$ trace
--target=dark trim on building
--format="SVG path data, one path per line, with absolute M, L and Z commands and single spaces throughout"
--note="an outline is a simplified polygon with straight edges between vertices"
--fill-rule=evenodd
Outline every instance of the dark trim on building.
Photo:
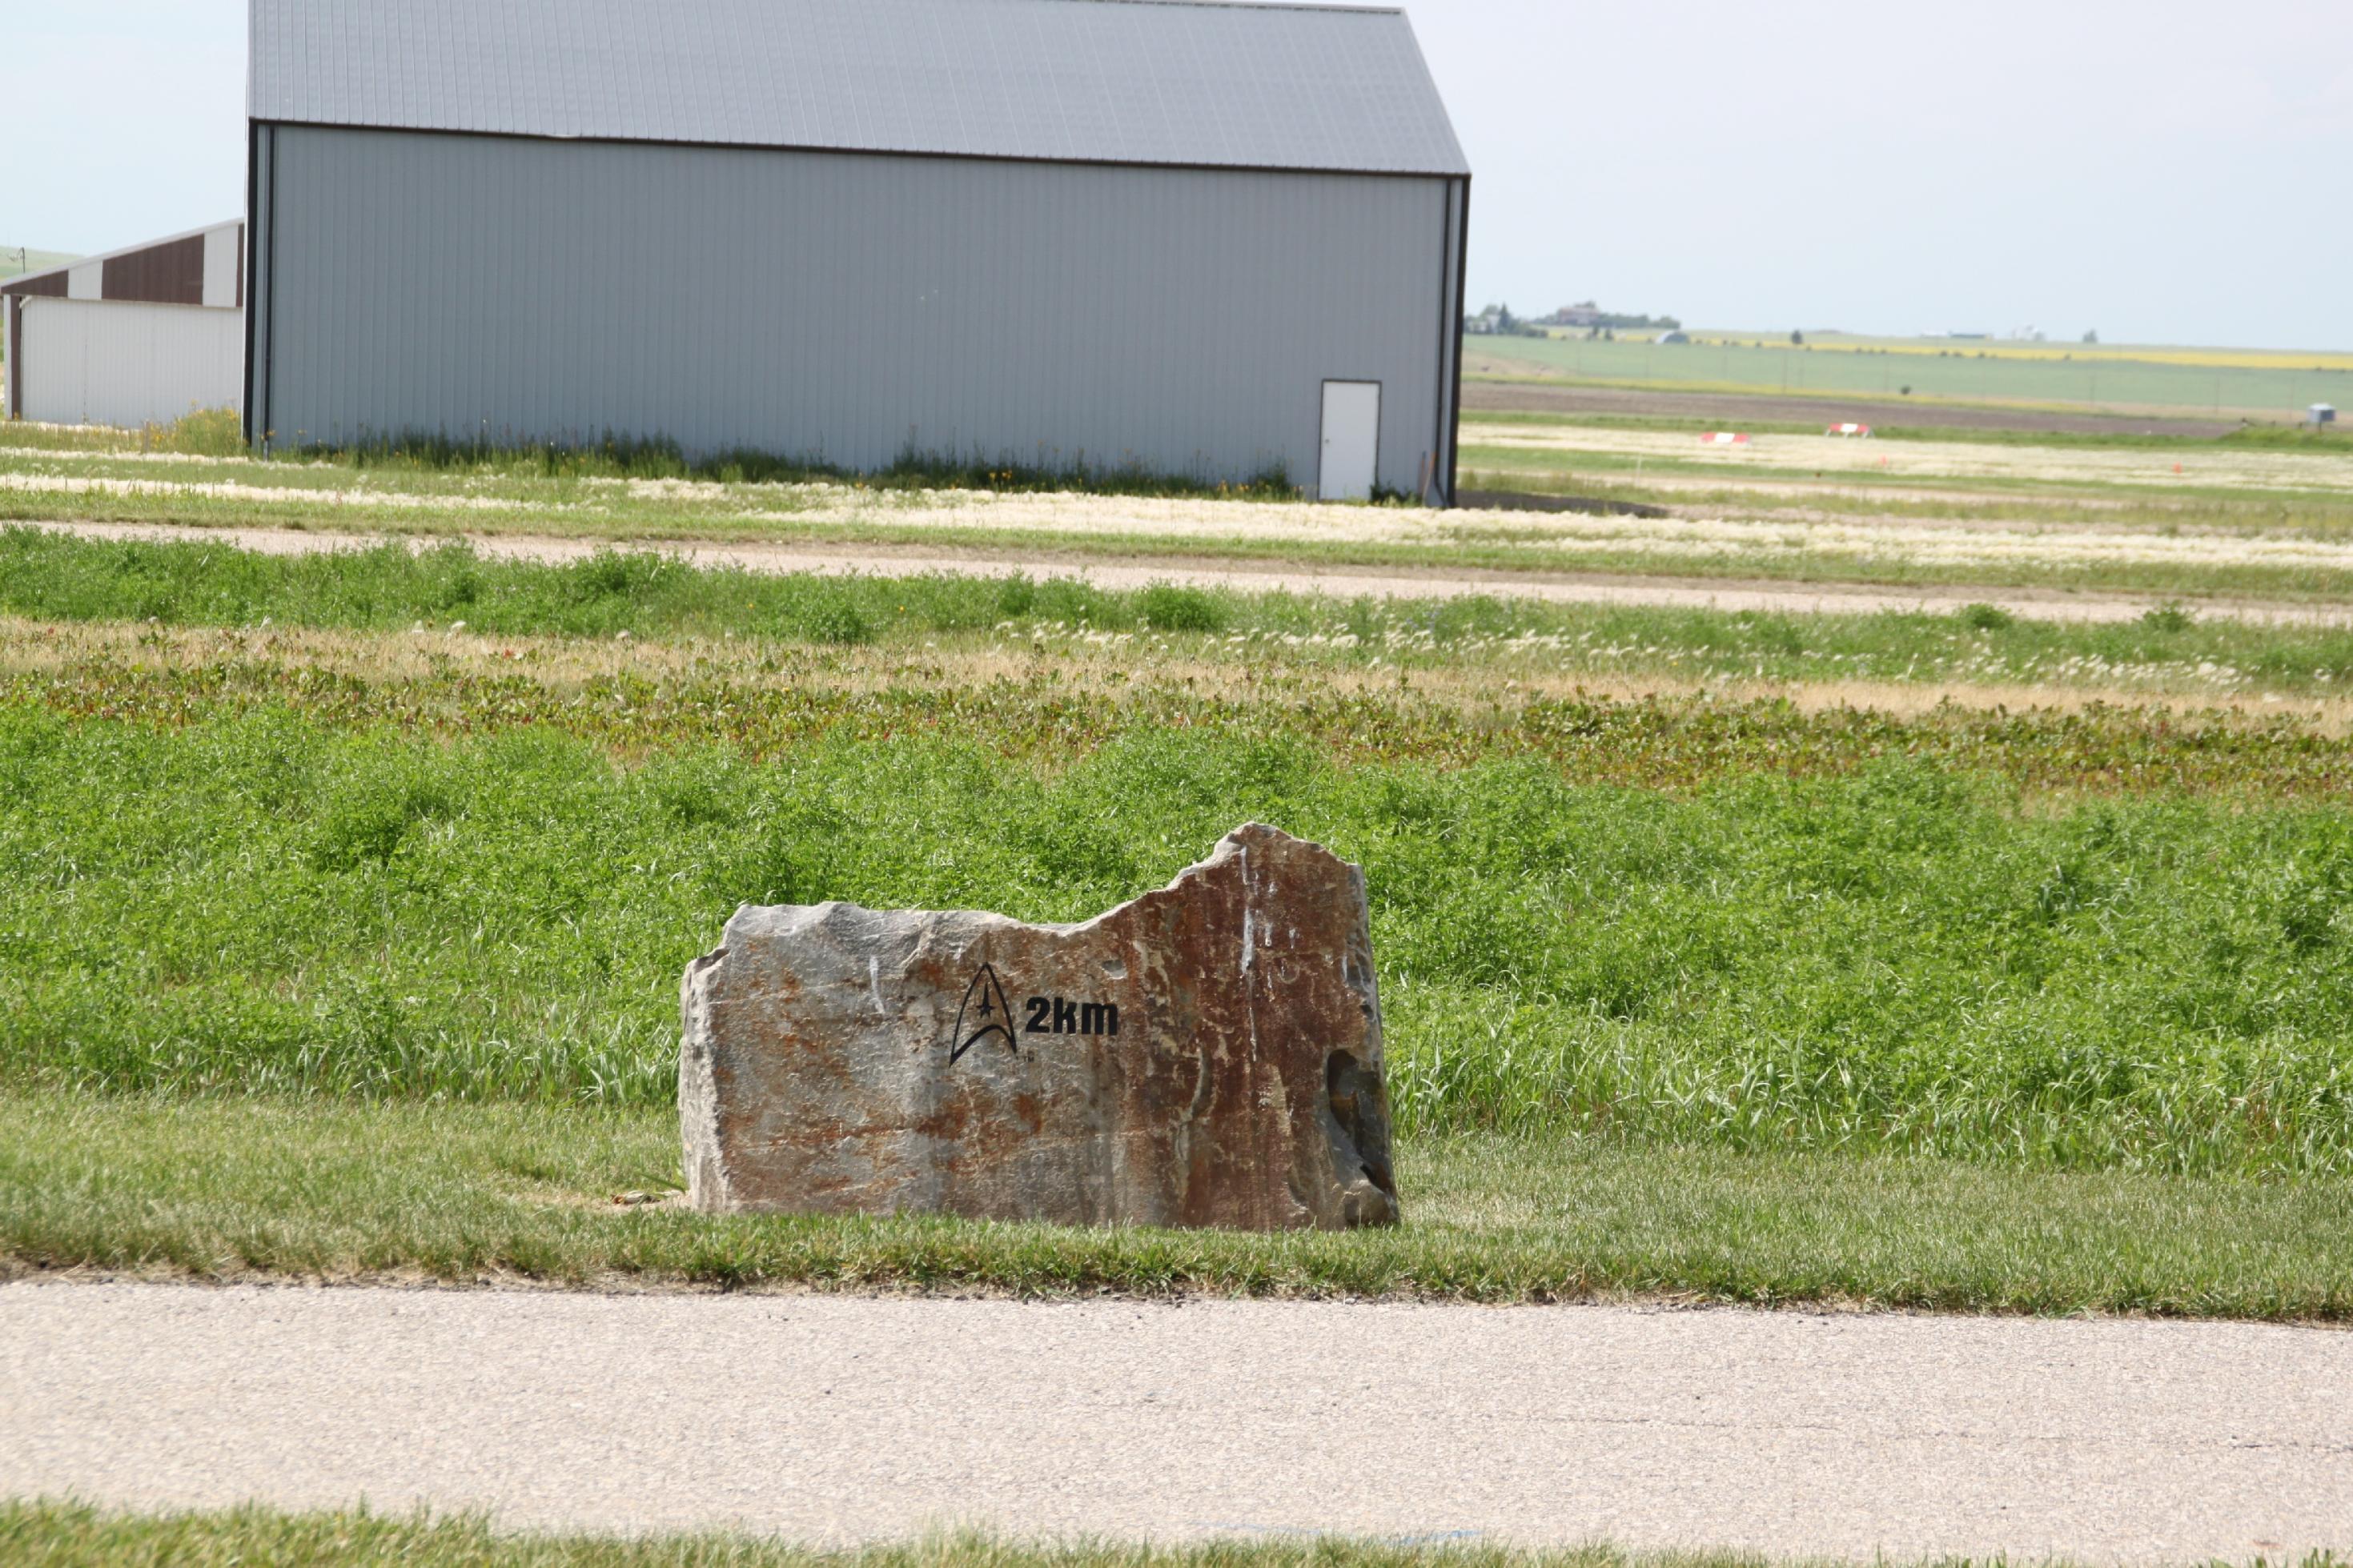
M 69 277 L 66 270 L 58 269 L 33 278 L 0 286 L 0 294 L 15 298 L 53 298 L 63 299 L 69 297 Z
M 12 421 L 23 419 L 22 371 L 23 367 L 22 321 L 23 297 L 12 296 L 6 299 L 7 399 L 7 418 Z
M 301 121 L 259 121 L 270 127 L 423 136 L 444 136 L 539 142 L 554 145 L 610 145 L 764 153 L 828 153 L 863 157 L 891 157 L 981 163 L 1169 171 L 1324 176 L 1343 178 L 1451 180 L 1466 178 L 1461 174 L 1440 171 L 1346 169 L 1231 163 L 1189 163 L 845 147 L 817 144 L 739 142 L 607 136 L 563 136 L 447 128 L 427 128 Z
M 100 298 L 106 300 L 195 306 L 203 305 L 206 239 L 202 234 L 103 260 Z
M 269 226 L 267 233 L 268 271 L 259 308 L 268 313 L 268 330 L 262 345 L 260 423 L 258 427 L 265 452 L 275 426 L 270 417 L 274 395 L 274 354 L 277 333 L 275 328 L 275 281 L 278 265 L 276 196 L 277 186 L 276 125 L 266 127 L 269 139 L 269 163 L 266 186 L 268 201 Z
M 1458 493 L 1460 434 L 1464 357 L 1460 328 L 1467 309 L 1467 266 L 1471 208 L 1471 178 L 1467 174 L 1461 177 L 1460 226 L 1456 243 L 1457 294 L 1453 322 L 1455 334 L 1452 390 L 1448 396 L 1449 415 L 1452 426 L 1448 449 L 1447 504 L 1451 508 Z
M 1450 178 L 1443 186 L 1441 203 L 1439 352 L 1433 382 L 1434 427 L 1430 469 L 1422 500 L 1428 505 L 1434 491 L 1443 505 L 1452 505 L 1452 482 L 1444 467 L 1451 461 L 1460 395 L 1456 373 L 1461 350 L 1461 252 L 1460 241 L 1461 183 Z
M 242 309 L 252 290 L 247 275 L 252 265 L 254 249 L 249 237 L 261 217 L 257 203 L 258 170 L 260 127 L 248 121 L 246 218 L 240 255 L 239 302 Z M 241 399 L 243 433 L 248 447 L 256 446 L 260 426 L 256 407 L 255 351 L 256 312 L 248 309 L 245 321 L 244 395 Z

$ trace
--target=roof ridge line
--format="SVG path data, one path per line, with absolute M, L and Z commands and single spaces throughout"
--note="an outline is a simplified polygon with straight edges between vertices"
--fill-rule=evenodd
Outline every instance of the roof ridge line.
M 0 279 L 0 292 L 11 289 L 20 283 L 69 272 L 83 267 L 125 258 L 164 246 L 180 243 L 206 235 L 222 228 L 243 226 L 246 218 L 241 215 L 195 228 L 97 253 L 79 257 L 58 265 Z

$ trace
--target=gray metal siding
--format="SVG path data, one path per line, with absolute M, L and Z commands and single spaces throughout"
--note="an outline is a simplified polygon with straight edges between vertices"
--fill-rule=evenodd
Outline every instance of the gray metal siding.
M 264 140 L 255 251 L 271 259 L 256 303 L 264 417 L 280 442 L 339 442 L 425 432 L 511 443 L 665 436 L 699 453 L 741 447 L 873 468 L 907 451 L 1056 467 L 1133 465 L 1209 479 L 1241 479 L 1279 464 L 1303 485 L 1317 472 L 1322 383 L 1332 378 L 1383 383 L 1381 484 L 1412 493 L 1446 419 L 1450 182 L 580 143 L 280 127 Z
M 128 428 L 171 422 L 195 411 L 237 407 L 242 384 L 245 332 L 242 311 L 191 305 L 36 299 L 24 301 L 20 329 L 22 417 L 43 422 L 104 425 Z
M 263 121 L 554 137 L 932 153 L 978 157 L 1447 174 L 1467 172 L 1461 148 L 1406 16 L 1394 11 L 1304 6 L 1122 3 L 1118 0 L 253 0 L 250 116 Z

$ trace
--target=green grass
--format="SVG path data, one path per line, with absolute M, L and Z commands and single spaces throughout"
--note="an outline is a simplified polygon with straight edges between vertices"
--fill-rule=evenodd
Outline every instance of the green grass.
M 1247 710 L 1228 725 L 1176 730 L 1152 719 L 1074 732 L 1081 706 L 860 698 L 853 722 L 786 722 L 749 744 L 639 730 L 626 689 L 596 742 L 536 721 L 525 682 L 431 736 L 268 700 L 240 709 L 182 689 L 174 713 L 73 718 L 34 690 L 0 704 L 0 1082 L 111 1092 L 287 1090 L 342 1096 L 664 1104 L 672 1093 L 677 973 L 740 902 L 857 901 L 878 907 L 991 907 L 1026 919 L 1079 920 L 1166 879 L 1242 819 L 1274 820 L 1367 866 L 1399 1118 L 1411 1131 L 1595 1133 L 1746 1150 L 1911 1151 L 2052 1169 L 2313 1173 L 2353 1171 L 2353 1068 L 2345 998 L 2353 992 L 2353 825 L 2339 806 L 2155 790 L 2070 800 L 2022 797 L 1998 775 L 1861 749 L 1829 774 L 1776 776 L 1772 742 L 1720 731 L 1736 754 L 1691 759 L 1674 793 L 1590 783 L 1542 756 L 1470 749 L 1448 762 L 1334 752 Z M 334 704 L 353 681 L 292 673 Z M 707 689 L 686 696 L 705 722 L 728 702 Z
M 226 458 L 164 447 L 144 453 L 90 432 L 32 432 L 0 451 L 0 521 L 67 521 L 451 537 L 477 533 L 625 541 L 702 541 L 983 552 L 1003 558 L 1217 559 L 1448 571 L 1562 572 L 1891 584 L 1979 584 L 2191 595 L 2226 593 L 2338 601 L 2353 591 L 2353 570 L 2333 558 L 2267 560 L 2260 550 L 2207 547 L 2184 559 L 2151 550 L 2155 537 L 2192 533 L 2333 542 L 2353 531 L 2353 499 L 2284 469 L 2256 486 L 2053 482 L 2031 478 L 1907 479 L 1890 496 L 1885 476 L 1864 469 L 1790 486 L 1796 477 L 1609 452 L 1581 454 L 1473 447 L 1464 453 L 1471 485 L 1673 504 L 1682 521 L 1630 535 L 1526 511 L 1433 511 L 1416 506 L 1283 510 L 1205 504 L 1178 518 L 1114 498 L 1066 499 L 1046 514 L 993 499 L 946 500 L 933 485 L 953 481 L 1012 491 L 1063 488 L 1055 476 L 913 471 L 853 485 L 776 483 L 723 465 L 710 483 L 654 483 L 617 458 L 455 453 L 445 462 Z M 1946 558 L 1899 526 L 1917 518 L 2061 527 L 2057 534 L 2016 526 L 2003 548 Z M 1675 536 L 1689 521 L 1728 518 L 1781 523 L 1747 545 Z M 1815 511 L 1888 524 L 1869 541 L 1812 531 Z M 2146 537 L 2124 555 L 2084 531 L 2092 526 Z
M 828 578 L 702 569 L 656 553 L 611 552 L 564 566 L 487 560 L 461 542 L 414 553 L 397 544 L 314 556 L 267 556 L 198 539 L 171 542 L 83 541 L 41 529 L 0 528 L 0 612 L 50 621 L 153 620 L 182 626 L 250 627 L 266 623 L 363 632 L 463 626 L 477 636 L 769 639 L 829 645 L 916 646 L 945 637 L 988 647 L 1067 640 L 1074 631 L 1160 634 L 1187 657 L 1245 660 L 1256 667 L 1471 667 L 1698 681 L 1891 681 L 1914 684 L 2053 684 L 2221 694 L 2246 690 L 2324 695 L 2353 684 L 2353 626 L 2277 626 L 2177 610 L 2119 624 L 2020 620 L 1987 626 L 1967 614 L 1778 615 L 1482 598 L 1439 601 L 1349 600 L 1156 586 L 1132 593 L 1096 588 L 1069 578 Z
M 1425 512 L 1404 539 L 1367 540 L 1318 532 L 1309 519 L 1294 533 L 1249 534 L 1247 517 L 1234 517 L 1235 531 L 1179 532 L 1153 531 L 1116 510 L 1099 513 L 1100 527 L 1029 527 L 934 505 L 918 491 L 869 492 L 847 507 L 825 506 L 786 489 L 766 496 L 738 489 L 714 499 L 645 498 L 612 492 L 578 500 L 543 492 L 503 510 L 475 510 L 468 499 L 417 489 L 354 489 L 349 500 L 303 495 L 301 477 L 211 473 L 201 478 L 286 491 L 281 499 L 189 491 L 118 494 L 0 489 L 0 523 L 68 521 L 452 538 L 478 534 L 662 544 L 683 541 L 966 552 L 997 562 L 1065 559 L 1231 563 L 1400 569 L 1411 572 L 1585 573 L 1639 577 L 1900 586 L 1970 585 L 2199 596 L 2226 595 L 2335 603 L 2353 593 L 2353 572 L 2333 565 L 2115 560 L 2025 542 L 2026 550 L 1997 560 L 1947 562 L 1883 549 L 1787 540 L 1767 553 L 1724 548 L 1662 555 L 1641 540 L 1564 542 L 1557 520 L 1522 510 Z M 1738 516 L 1773 515 L 1752 503 L 1753 489 L 1668 493 L 1601 475 L 1565 485 L 1535 469 L 1512 488 L 1674 505 Z M 2217 506 L 2210 526 L 2227 531 L 2338 529 L 2344 511 L 2322 500 L 2303 510 Z M 2081 501 L 2022 498 L 1985 513 L 2001 521 L 2083 521 Z M 1967 496 L 1953 501 L 1894 507 L 1841 502 L 1829 508 L 1878 517 L 1972 515 L 1987 511 Z M 2156 529 L 2210 527 L 2205 515 L 2155 509 L 2139 521 Z M 139 481 L 174 482 L 162 473 L 131 475 Z M 0 457 L 0 474 L 17 462 Z
M 1697 342 L 1683 345 L 1556 339 L 1467 338 L 1469 353 L 1524 367 L 1526 374 L 1617 384 L 1804 395 L 1838 394 L 1902 398 L 1905 386 L 1921 400 L 2137 408 L 2230 418 L 2253 410 L 2284 421 L 2299 416 L 2314 402 L 2353 406 L 2353 370 L 2312 368 L 2215 367 L 2117 359 L 2031 360 L 1987 352 L 1990 345 L 1953 344 L 1944 355 Z
M 2341 800 L 2353 757 L 2334 724 L 2295 718 L 2094 704 L 2079 710 L 1942 705 L 1910 717 L 1877 708 L 1715 698 L 1499 693 L 1481 668 L 1366 672 L 1356 690 L 1337 689 L 1335 672 L 1248 662 L 1249 642 L 1229 664 L 1133 659 L 1071 633 L 979 658 L 976 672 L 955 655 L 701 643 L 537 644 L 461 658 L 443 637 L 350 638 L 312 657 L 277 632 L 171 635 L 151 628 L 0 626 L 0 700 L 63 715 L 166 725 L 290 713 L 335 730 L 389 728 L 456 736 L 525 732 L 580 739 L 627 759 L 715 747 L 769 763 L 818 739 L 882 747 L 902 737 L 964 737 L 1002 759 L 1049 773 L 1108 744 L 1170 734 L 1303 745 L 1343 766 L 1411 763 L 1443 771 L 1485 763 L 1536 763 L 1582 782 L 1683 794 L 1758 774 L 1796 779 L 1846 777 L 1894 758 L 1969 774 L 2023 797 L 2182 795 L 2274 803 Z M 85 634 L 97 647 L 88 655 L 45 660 L 42 650 Z
M 1301 492 L 1279 467 L 1238 482 L 1205 481 L 1134 467 L 1092 464 L 1082 458 L 1061 468 L 909 451 L 878 470 L 865 471 L 746 447 L 689 458 L 672 440 L 606 437 L 595 443 L 525 446 L 456 441 L 443 435 L 417 435 L 349 446 L 300 445 L 276 447 L 269 468 L 316 483 L 323 474 L 484 477 L 554 480 L 700 480 L 728 484 L 783 485 L 857 480 L 879 490 L 974 489 L 1009 493 L 1069 491 L 1140 497 L 1216 497 L 1278 500 L 1298 500 Z M 236 410 L 198 410 L 174 422 L 129 432 L 92 427 L 5 432 L 5 445 L 26 449 L 82 454 L 132 448 L 141 453 L 218 458 L 252 456 Z
M 2295 1321 L 2353 1319 L 2353 1183 L 2338 1177 L 2283 1183 L 2146 1173 L 2024 1171 L 1919 1159 L 1730 1152 L 1592 1138 L 1423 1137 L 1400 1145 L 1404 1225 L 1377 1232 L 1285 1234 L 1069 1228 L 911 1217 L 709 1216 L 652 1203 L 680 1183 L 675 1114 L 497 1104 L 351 1104 L 274 1098 L 187 1100 L 0 1093 L 0 1271 L 76 1269 L 198 1279 L 406 1279 L 984 1290 L 1032 1297 L 1086 1293 L 1379 1296 L 1506 1301 L 1657 1297 L 1756 1304 L 1861 1301 L 1920 1309 L 2055 1313 L 2122 1311 Z

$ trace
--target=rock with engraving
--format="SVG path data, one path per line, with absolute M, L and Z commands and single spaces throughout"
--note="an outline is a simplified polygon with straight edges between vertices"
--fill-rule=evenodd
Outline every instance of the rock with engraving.
M 684 977 L 681 1101 L 690 1204 L 711 1212 L 939 1213 L 989 1219 L 1271 1229 L 1356 1226 L 1396 1220 L 1379 1015 L 1362 871 L 1324 848 L 1263 826 L 1244 826 L 1172 883 L 1081 925 L 1032 925 L 982 912 L 874 911 L 845 904 L 739 910 L 716 952 L 695 961 Z

